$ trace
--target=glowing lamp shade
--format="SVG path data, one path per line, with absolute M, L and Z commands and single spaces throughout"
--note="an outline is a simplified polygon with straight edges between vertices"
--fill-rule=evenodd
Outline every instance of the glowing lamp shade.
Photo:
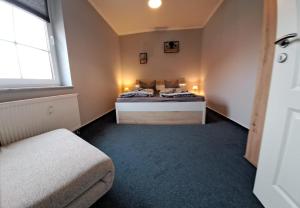
M 198 85 L 193 85 L 192 89 L 195 91 L 199 90 L 198 89 Z
M 160 0 L 149 0 L 148 2 L 148 6 L 153 9 L 157 9 L 158 8 L 162 5 L 162 1 Z
M 181 87 L 185 87 L 186 86 L 186 82 L 184 78 L 180 78 L 179 81 L 179 86 Z
M 128 92 L 129 90 L 128 86 L 127 88 L 126 86 L 124 89 L 124 92 Z

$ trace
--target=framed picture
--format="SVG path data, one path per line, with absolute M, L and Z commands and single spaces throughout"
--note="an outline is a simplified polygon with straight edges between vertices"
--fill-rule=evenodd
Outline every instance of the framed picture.
M 178 53 L 179 51 L 179 41 L 166 41 L 168 42 L 164 42 L 164 53 Z
M 147 53 L 140 53 L 139 56 L 140 60 L 140 64 L 147 64 Z

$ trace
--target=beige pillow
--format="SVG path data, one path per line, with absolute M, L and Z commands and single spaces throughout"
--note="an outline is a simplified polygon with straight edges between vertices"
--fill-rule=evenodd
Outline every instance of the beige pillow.
M 160 93 L 164 93 L 168 94 L 171 93 L 175 93 L 176 89 L 177 88 L 165 88 L 164 90 L 160 91 Z
M 159 91 L 164 91 L 165 89 L 165 85 L 163 84 L 156 84 L 156 90 Z
M 139 80 L 139 87 L 145 89 L 151 89 L 155 90 L 156 86 L 156 80 L 153 81 L 149 81 Z
M 164 81 L 165 87 L 166 88 L 179 88 L 179 80 L 172 80 L 168 81 L 170 80 L 166 80 Z

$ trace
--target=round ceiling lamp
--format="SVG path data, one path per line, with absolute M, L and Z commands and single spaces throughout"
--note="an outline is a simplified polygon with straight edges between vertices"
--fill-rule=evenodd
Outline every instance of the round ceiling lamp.
M 148 2 L 148 6 L 153 9 L 157 9 L 162 5 L 162 1 L 160 0 L 149 0 Z

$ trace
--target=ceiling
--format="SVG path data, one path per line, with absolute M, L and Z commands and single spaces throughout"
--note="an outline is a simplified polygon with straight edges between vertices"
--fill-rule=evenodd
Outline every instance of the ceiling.
M 115 31 L 118 35 L 122 35 L 161 30 L 173 30 L 197 28 L 203 28 L 214 13 L 224 0 L 162 0 L 162 5 L 158 10 L 150 9 L 147 4 L 148 0 L 88 0 L 98 12 L 108 23 Z

